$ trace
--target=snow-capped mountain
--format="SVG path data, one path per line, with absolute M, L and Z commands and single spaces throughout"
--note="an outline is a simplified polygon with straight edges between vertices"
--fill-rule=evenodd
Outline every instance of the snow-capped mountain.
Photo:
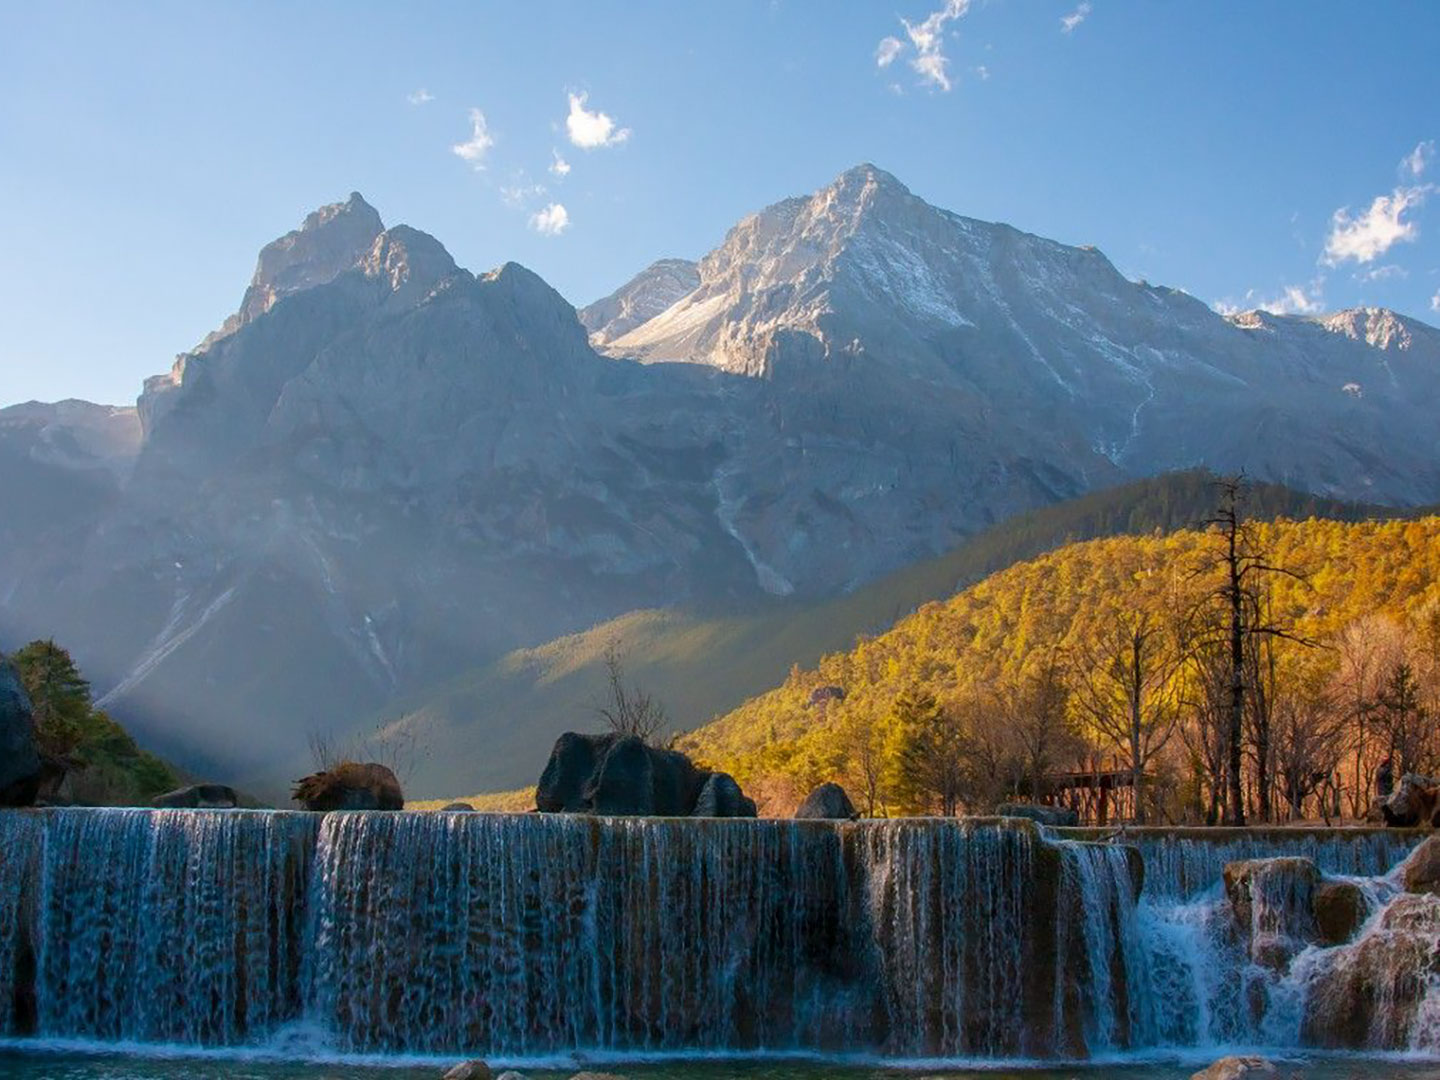
M 656 264 L 582 316 L 535 274 L 512 263 L 479 276 L 457 266 L 437 239 L 404 226 L 387 227 L 359 195 L 318 211 L 264 251 L 235 316 L 146 386 L 137 411 L 110 416 L 72 405 L 0 411 L 0 494 L 33 511 L 6 519 L 0 554 L 0 646 L 51 635 L 73 647 L 110 708 L 184 763 L 223 761 L 223 776 L 269 776 L 303 758 L 306 734 L 369 727 L 394 703 L 518 645 L 538 643 L 638 607 L 751 605 L 776 595 L 829 596 L 937 551 L 1006 516 L 1137 476 L 1197 465 L 1234 469 L 1334 496 L 1404 504 L 1440 500 L 1440 453 L 1432 411 L 1440 388 L 1440 330 L 1371 309 L 1312 319 L 1250 313 L 1226 319 L 1184 293 L 1125 280 L 1101 254 L 934 209 L 874 166 L 857 167 L 812 196 L 786 200 L 743 221 L 696 267 L 675 259 Z M 120 450 L 95 467 L 111 434 Z

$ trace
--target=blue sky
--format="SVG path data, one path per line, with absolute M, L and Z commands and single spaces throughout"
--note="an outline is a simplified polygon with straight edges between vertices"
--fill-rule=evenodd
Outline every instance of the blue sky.
M 93 4 L 0 1 L 0 199 L 0 403 L 71 396 L 128 403 L 145 375 L 161 371 L 237 306 L 259 248 L 318 206 L 359 189 L 390 224 L 405 222 L 435 234 L 463 266 L 482 271 L 512 258 L 536 270 L 577 305 L 604 294 L 656 257 L 702 255 L 746 212 L 820 186 L 853 163 L 875 161 L 934 204 L 1074 243 L 1096 244 L 1128 275 L 1183 288 L 1211 304 L 1331 309 L 1368 302 L 1440 324 L 1440 160 L 1440 2 L 1224 0 L 886 0 L 877 4 L 767 0 L 690 3 Z

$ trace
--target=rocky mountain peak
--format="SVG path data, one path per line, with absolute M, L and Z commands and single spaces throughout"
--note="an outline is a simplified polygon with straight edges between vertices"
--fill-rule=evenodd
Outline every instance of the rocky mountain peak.
M 298 228 L 264 246 L 259 254 L 256 269 L 237 312 L 204 340 L 197 351 L 206 349 L 268 311 L 284 296 L 328 282 L 360 263 L 369 253 L 385 226 L 378 212 L 357 192 L 352 192 L 347 200 L 323 206 L 309 213 Z
M 369 251 L 355 264 L 368 277 L 385 281 L 392 292 L 404 295 L 407 300 L 417 300 L 430 292 L 441 282 L 459 272 L 459 268 L 441 243 L 428 234 L 405 225 L 399 225 L 384 231 L 375 237 Z
M 675 258 L 659 259 L 647 267 L 616 291 L 578 311 L 582 324 L 590 331 L 592 343 L 599 346 L 614 340 L 659 314 L 696 289 L 700 283 L 698 267 L 694 261 Z
M 1317 320 L 1324 329 L 1370 345 L 1383 350 L 1395 349 L 1409 350 L 1415 342 L 1410 322 L 1389 309 L 1373 307 L 1361 307 L 1343 310 L 1321 317 Z

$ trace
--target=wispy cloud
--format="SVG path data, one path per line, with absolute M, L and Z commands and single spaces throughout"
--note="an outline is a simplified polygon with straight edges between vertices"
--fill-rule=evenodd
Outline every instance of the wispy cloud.
M 618 145 L 626 141 L 631 133 L 629 128 L 620 128 L 614 119 L 602 111 L 587 109 L 588 93 L 569 94 L 569 111 L 566 121 L 566 128 L 570 142 L 577 147 L 587 150 Z
M 422 87 L 414 91 L 407 95 L 407 101 L 414 106 L 419 106 L 427 104 L 434 100 L 434 96 L 426 89 Z
M 1363 264 L 1374 261 L 1400 242 L 1413 242 L 1419 235 L 1419 228 L 1412 215 L 1435 189 L 1433 184 L 1419 182 L 1427 170 L 1435 149 L 1433 141 L 1422 141 L 1402 159 L 1397 170 L 1402 177 L 1416 182 L 1407 184 L 1402 182 L 1387 195 L 1377 195 L 1362 213 L 1352 216 L 1348 206 L 1334 211 L 1322 258 L 1324 264 L 1334 266 L 1350 260 Z
M 1430 305 L 1431 309 L 1440 312 L 1440 290 L 1437 290 L 1436 294 L 1431 298 Z
M 1367 282 L 1374 282 L 1395 279 L 1403 280 L 1408 277 L 1408 270 L 1396 264 L 1385 264 L 1355 275 L 1356 280 Z
M 552 162 L 548 168 L 549 172 L 557 177 L 562 178 L 566 177 L 570 172 L 572 167 L 561 155 L 557 150 L 552 149 Z
M 538 232 L 544 235 L 558 236 L 568 228 L 570 223 L 568 212 L 562 204 L 556 203 L 551 203 L 543 209 L 533 214 L 530 218 L 530 226 Z
M 529 182 L 527 177 L 522 173 L 517 174 L 514 182 L 508 185 L 503 185 L 498 189 L 502 202 L 511 207 L 521 207 L 547 194 L 547 188 L 541 184 Z
M 477 171 L 485 168 L 484 160 L 488 152 L 494 146 L 494 138 L 489 133 L 485 116 L 479 108 L 472 108 L 469 113 L 472 130 L 471 136 L 468 140 L 452 145 L 452 152 L 471 164 Z
M 1320 276 L 1307 284 L 1281 286 L 1279 294 L 1268 296 L 1261 295 L 1255 290 L 1248 290 L 1239 301 L 1227 300 L 1217 302 L 1214 306 L 1220 314 L 1230 316 L 1246 311 L 1258 310 L 1280 315 L 1298 315 L 1319 314 L 1324 308 L 1322 293 L 1324 277 Z
M 1429 164 L 1434 158 L 1436 150 L 1436 144 L 1432 139 L 1419 142 L 1414 150 L 1402 160 L 1400 170 L 1403 175 L 1407 174 L 1411 179 L 1419 179 L 1425 172 Z
M 1073 32 L 1079 25 L 1083 23 L 1093 10 L 1092 4 L 1086 0 L 1082 0 L 1074 10 L 1060 19 L 1062 32 L 1068 34 Z
M 909 53 L 909 64 L 919 77 L 920 83 L 947 93 L 954 87 L 948 73 L 949 59 L 944 52 L 944 38 L 947 24 L 966 15 L 970 7 L 970 0 L 946 0 L 945 5 L 917 23 L 901 18 L 908 42 L 894 36 L 883 37 L 877 47 L 875 56 L 877 67 L 886 68 L 902 55 Z

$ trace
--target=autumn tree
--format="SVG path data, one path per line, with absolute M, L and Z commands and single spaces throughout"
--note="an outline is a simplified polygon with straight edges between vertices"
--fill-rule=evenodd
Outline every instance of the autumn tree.
M 51 639 L 32 641 L 11 657 L 31 702 L 37 735 L 44 750 L 63 756 L 73 751 L 82 739 L 86 723 L 91 713 L 90 684 L 80 673 L 70 654 Z
M 969 740 L 958 710 L 948 709 L 939 704 L 933 694 L 906 690 L 896 700 L 893 707 L 892 785 L 902 804 L 915 808 L 931 809 L 937 806 L 943 816 L 956 816 L 965 793 Z
M 1162 752 L 1174 733 L 1178 714 L 1174 684 L 1175 664 L 1161 616 L 1145 609 L 1121 608 L 1103 616 L 1093 636 L 1078 643 L 1071 658 L 1073 698 L 1089 726 L 1120 753 L 1130 773 L 1135 803 L 1135 823 L 1145 823 L 1144 783 L 1149 763 Z

